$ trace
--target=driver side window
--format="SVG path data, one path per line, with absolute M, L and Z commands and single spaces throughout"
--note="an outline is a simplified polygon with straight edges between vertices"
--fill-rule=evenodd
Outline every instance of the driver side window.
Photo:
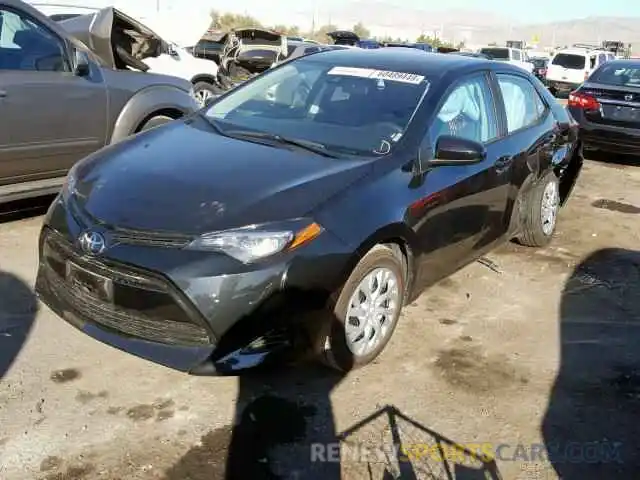
M 438 137 L 445 135 L 453 136 L 482 143 L 486 143 L 494 139 L 498 136 L 497 122 L 493 99 L 489 85 L 484 75 L 478 75 L 462 81 L 449 93 L 444 103 L 438 111 L 431 129 L 430 134 L 433 141 L 437 141 Z
M 13 11 L 0 8 L 0 70 L 41 71 L 68 71 L 64 48 L 62 42 L 53 33 L 29 18 Z

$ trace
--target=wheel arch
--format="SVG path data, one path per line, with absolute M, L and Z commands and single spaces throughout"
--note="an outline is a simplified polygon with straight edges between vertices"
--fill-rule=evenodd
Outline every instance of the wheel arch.
M 353 270 L 361 259 L 373 248 L 377 245 L 388 245 L 393 246 L 398 249 L 402 257 L 404 263 L 405 281 L 405 302 L 412 297 L 413 287 L 417 272 L 417 264 L 416 257 L 418 249 L 416 236 L 412 229 L 402 222 L 399 222 L 381 227 L 359 243 L 348 262 L 342 277 L 341 285 L 344 284 Z
M 197 110 L 197 105 L 194 99 L 185 91 L 169 85 L 156 85 L 141 90 L 131 97 L 121 110 L 115 122 L 109 143 L 114 143 L 124 139 L 135 132 L 145 120 L 154 115 L 158 115 L 162 112 L 180 112 L 180 117 L 190 114 Z
M 214 75 L 208 74 L 198 74 L 191 79 L 191 84 L 195 85 L 200 82 L 202 82 L 209 83 L 214 85 L 217 84 L 217 79 Z

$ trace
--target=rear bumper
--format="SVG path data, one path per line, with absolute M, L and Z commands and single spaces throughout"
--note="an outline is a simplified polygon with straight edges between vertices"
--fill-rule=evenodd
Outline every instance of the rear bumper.
M 580 136 L 584 149 L 595 149 L 625 155 L 640 155 L 640 129 L 633 129 L 614 126 L 602 125 L 587 121 L 581 111 L 569 107 L 570 114 L 580 123 Z
M 546 84 L 549 89 L 555 90 L 559 92 L 567 93 L 572 91 L 578 88 L 582 83 L 576 83 L 551 80 L 547 78 L 546 80 Z

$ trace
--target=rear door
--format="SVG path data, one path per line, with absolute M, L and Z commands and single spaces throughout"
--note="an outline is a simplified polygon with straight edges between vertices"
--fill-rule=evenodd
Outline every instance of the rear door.
M 505 162 L 501 178 L 504 189 L 506 206 L 500 227 L 503 233 L 512 225 L 512 218 L 518 195 L 522 188 L 528 188 L 533 180 L 556 158 L 567 152 L 558 151 L 560 139 L 554 132 L 556 121 L 551 108 L 542 97 L 527 76 L 514 73 L 497 73 L 494 78 L 498 88 L 500 100 L 499 104 L 505 116 L 507 131 L 503 143 Z
M 585 73 L 587 70 L 587 56 L 579 53 L 564 53 L 562 52 L 555 55 L 548 66 L 547 75 L 547 79 L 559 82 L 574 84 L 579 84 L 583 82 L 585 78 Z
M 107 131 L 107 105 L 106 90 L 99 73 L 85 77 L 76 76 L 71 72 L 70 61 L 65 42 L 37 20 L 19 11 L 0 5 L 0 117 L 3 121 L 0 130 L 0 185 L 61 176 L 80 158 L 105 145 Z

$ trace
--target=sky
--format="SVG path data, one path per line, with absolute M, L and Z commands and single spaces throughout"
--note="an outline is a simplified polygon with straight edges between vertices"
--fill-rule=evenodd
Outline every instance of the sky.
M 257 18 L 263 23 L 269 25 L 279 24 L 298 25 L 304 30 L 310 28 L 315 9 L 316 13 L 316 26 L 331 23 L 341 28 L 349 28 L 362 18 L 366 26 L 371 25 L 371 17 L 380 18 L 379 25 L 371 30 L 389 29 L 402 30 L 403 17 L 416 28 L 416 12 L 424 12 L 424 20 L 428 23 L 429 14 L 444 8 L 433 6 L 423 0 L 283 0 L 266 2 L 262 0 L 76 0 L 27 0 L 32 2 L 105 6 L 111 3 L 118 4 L 125 3 L 139 9 L 155 9 L 159 5 L 161 10 L 183 9 L 188 5 L 192 14 L 200 10 L 205 16 L 212 8 L 222 12 L 247 13 Z M 640 2 L 629 0 L 562 0 L 538 0 L 534 2 L 530 0 L 446 0 L 446 10 L 459 9 L 471 10 L 487 17 L 499 16 L 513 23 L 542 23 L 594 16 L 640 16 Z M 386 11 L 395 13 L 393 20 L 385 20 Z M 432 26 L 422 26 L 428 31 Z

